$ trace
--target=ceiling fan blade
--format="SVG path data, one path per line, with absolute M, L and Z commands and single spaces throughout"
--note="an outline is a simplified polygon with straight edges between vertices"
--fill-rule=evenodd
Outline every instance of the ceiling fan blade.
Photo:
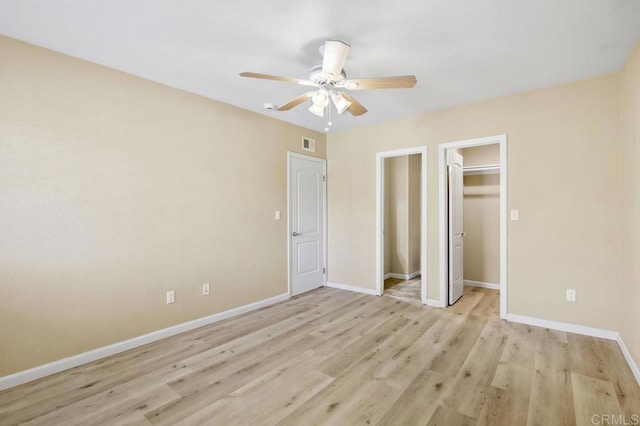
M 342 83 L 342 86 L 350 90 L 386 89 L 401 88 L 413 88 L 417 82 L 416 76 L 411 75 L 409 76 L 402 76 L 384 77 L 363 79 L 349 80 Z
M 342 91 L 342 96 L 350 102 L 351 102 L 351 104 L 347 110 L 348 111 L 354 116 L 359 116 L 367 112 L 367 109 L 354 98 L 347 93 L 343 92 Z
M 303 80 L 294 78 L 277 76 L 272 75 L 255 73 L 249 72 L 243 72 L 238 75 L 245 77 L 261 79 L 264 79 L 278 81 L 316 87 L 319 85 L 311 81 L 307 80 Z
M 297 97 L 286 103 L 282 105 L 277 108 L 278 111 L 285 111 L 289 110 L 298 105 L 308 100 L 314 92 L 313 91 L 309 91 L 304 94 Z
M 330 40 L 325 42 L 323 54 L 324 55 L 322 67 L 322 71 L 324 75 L 331 74 L 335 77 L 339 76 L 343 68 L 351 47 L 343 42 L 332 40 Z

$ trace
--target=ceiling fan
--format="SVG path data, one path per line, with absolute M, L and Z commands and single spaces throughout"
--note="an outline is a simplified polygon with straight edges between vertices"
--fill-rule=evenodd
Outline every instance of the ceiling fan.
M 320 52 L 323 57 L 323 64 L 311 69 L 310 76 L 308 80 L 247 72 L 242 72 L 239 76 L 246 77 L 279 81 L 313 87 L 315 89 L 305 93 L 274 109 L 281 111 L 286 111 L 310 99 L 312 103 L 309 111 L 320 117 L 324 116 L 325 109 L 331 100 L 339 114 L 348 111 L 354 116 L 359 116 L 367 112 L 366 108 L 344 90 L 359 90 L 405 88 L 413 88 L 417 81 L 415 76 L 397 76 L 347 80 L 344 65 L 350 50 L 350 46 L 340 41 L 328 40 L 320 48 Z

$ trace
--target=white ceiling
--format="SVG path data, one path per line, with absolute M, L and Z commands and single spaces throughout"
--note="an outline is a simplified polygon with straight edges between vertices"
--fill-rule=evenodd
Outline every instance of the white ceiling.
M 109 0 L 0 0 L 0 33 L 38 45 L 316 130 L 323 130 L 327 121 L 313 115 L 302 105 L 288 112 L 265 111 L 264 103 L 282 104 L 305 91 L 306 87 L 277 82 L 241 78 L 237 74 L 245 70 L 307 79 L 310 67 L 321 63 L 318 47 L 327 39 L 339 39 L 351 45 L 351 53 L 344 68 L 350 78 L 416 74 L 418 81 L 416 88 L 351 92 L 370 111 L 360 118 L 346 114 L 333 118 L 335 131 L 590 77 L 620 70 L 640 35 L 640 0 L 324 0 L 318 1 L 296 0 Z

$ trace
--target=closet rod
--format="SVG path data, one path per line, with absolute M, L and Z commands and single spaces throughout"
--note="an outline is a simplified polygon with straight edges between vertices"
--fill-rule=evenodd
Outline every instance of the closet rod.
M 463 167 L 463 174 L 466 175 L 493 174 L 496 174 L 500 172 L 500 165 L 487 165 L 485 166 L 475 166 Z

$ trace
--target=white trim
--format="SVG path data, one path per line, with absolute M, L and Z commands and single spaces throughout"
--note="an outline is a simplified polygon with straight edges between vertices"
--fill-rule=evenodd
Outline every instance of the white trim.
M 422 303 L 428 305 L 429 301 L 428 295 L 427 278 L 427 268 L 428 236 L 427 232 L 428 218 L 427 197 L 428 193 L 427 186 L 427 148 L 425 146 L 422 152 L 421 161 L 421 240 L 421 272 L 422 276 L 421 283 L 421 295 Z
M 618 333 L 617 339 L 616 339 L 623 354 L 637 382 L 640 386 L 640 370 L 625 344 L 620 334 Z
M 638 384 L 640 385 L 640 370 L 625 344 L 619 332 L 611 330 L 597 328 L 555 321 L 547 320 L 531 317 L 513 314 L 507 314 L 507 321 L 515 322 L 540 327 L 583 335 L 610 340 L 613 340 L 617 342 L 625 359 L 631 370 Z
M 384 289 L 383 285 L 384 277 L 384 238 L 383 234 L 384 214 L 384 187 L 383 183 L 384 175 L 384 159 L 394 157 L 417 154 L 421 154 L 421 229 L 420 233 L 421 239 L 420 267 L 421 279 L 421 300 L 423 304 L 428 304 L 427 290 L 427 225 L 428 221 L 427 210 L 427 146 L 416 147 L 376 153 L 376 289 L 377 295 L 382 295 Z
M 323 285 L 325 285 L 327 281 L 328 275 L 328 215 L 327 202 L 328 204 L 327 195 L 327 183 L 328 179 L 327 172 L 326 160 L 323 160 L 323 172 L 324 176 L 323 181 L 323 238 L 323 248 L 324 264 Z
M 287 232 L 286 236 L 287 240 L 287 285 L 288 289 L 287 292 L 291 298 L 292 291 L 291 282 L 291 236 L 290 213 L 291 209 L 290 180 L 290 160 L 291 152 L 287 152 L 287 157 L 286 164 L 287 169 L 286 188 L 287 199 L 286 222 L 286 228 Z
M 422 272 L 418 271 L 416 271 L 410 274 L 406 274 L 388 273 L 384 275 L 384 280 L 391 278 L 399 279 L 404 280 L 410 280 L 418 276 Z
M 6 376 L 0 378 L 0 391 L 51 375 L 66 370 L 116 354 L 197 328 L 208 325 L 245 313 L 275 304 L 290 299 L 288 292 L 276 296 L 201 318 L 183 323 L 99 348 L 86 352 Z
M 443 306 L 447 306 L 447 275 L 442 272 L 448 270 L 447 259 L 447 239 L 446 202 L 447 181 L 446 176 L 446 150 L 451 149 L 496 144 L 500 145 L 500 318 L 505 320 L 508 315 L 507 294 L 507 217 L 507 134 L 486 137 L 439 144 L 439 236 L 440 280 L 439 284 L 440 294 L 440 302 Z
M 323 249 L 324 263 L 323 286 L 326 285 L 328 274 L 328 264 L 327 253 L 328 237 L 327 228 L 328 224 L 327 211 L 327 174 L 326 159 L 311 156 L 288 151 L 287 154 L 287 237 L 287 277 L 288 293 L 290 297 L 292 296 L 291 277 L 291 206 L 290 202 L 291 198 L 290 193 L 290 164 L 291 158 L 297 158 L 322 163 L 323 167 L 323 174 L 324 178 L 323 183 L 323 226 L 324 230 L 323 235 Z
M 365 294 L 370 295 L 378 296 L 377 290 L 373 289 L 356 286 L 350 285 L 331 282 L 327 281 L 325 285 L 327 287 L 356 292 Z
M 508 299 L 507 295 L 508 289 L 508 275 L 507 277 L 508 263 L 507 251 L 508 245 L 507 223 L 508 217 L 507 211 L 508 201 L 507 178 L 508 157 L 507 156 L 507 136 L 505 134 L 500 137 L 500 317 L 505 318 L 508 314 Z
M 470 280 L 464 280 L 464 285 L 484 288 L 496 290 L 500 290 L 500 286 L 499 284 L 483 282 L 476 281 Z
M 508 321 L 541 327 L 555 330 L 567 332 L 610 340 L 618 340 L 619 333 L 616 331 L 591 327 L 568 323 L 537 318 L 514 314 L 508 314 L 506 320 Z
M 442 305 L 439 299 L 427 299 L 426 305 L 428 306 L 440 308 L 446 307 Z

